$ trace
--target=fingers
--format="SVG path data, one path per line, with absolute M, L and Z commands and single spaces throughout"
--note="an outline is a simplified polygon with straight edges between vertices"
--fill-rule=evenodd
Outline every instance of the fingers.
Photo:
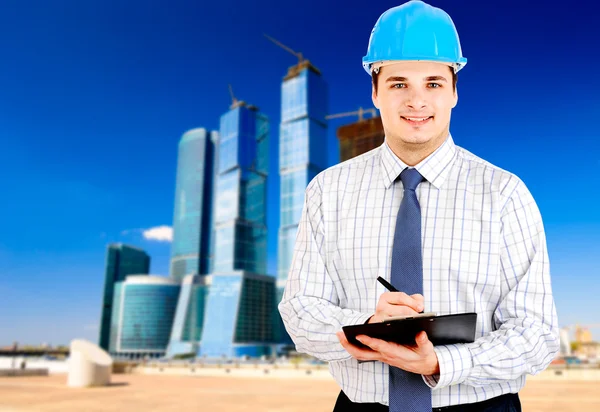
M 364 349 L 353 345 L 348 342 L 343 331 L 338 331 L 337 336 L 344 349 L 353 357 L 360 361 L 369 361 L 373 360 L 383 362 L 410 372 L 430 375 L 440 373 L 439 362 L 434 351 L 433 345 L 424 331 L 421 332 L 416 335 L 417 348 L 413 345 L 408 346 L 404 345 L 400 345 L 382 340 L 361 335 L 356 338 L 370 349 Z
M 411 363 L 419 363 L 434 349 L 427 346 L 428 340 L 423 341 L 423 337 L 421 335 L 421 342 L 423 346 L 415 348 L 414 346 L 402 345 L 362 335 L 357 336 L 357 338 L 360 342 L 372 349 L 377 359 L 385 363 L 398 365 L 399 363 L 407 366 Z
M 374 338 L 369 337 L 364 335 L 360 335 L 356 337 L 358 341 L 369 347 L 373 350 L 379 352 L 387 352 L 391 351 L 392 345 L 386 341 Z
M 378 311 L 385 313 L 389 316 L 414 314 L 423 311 L 424 307 L 424 297 L 420 294 L 414 294 L 410 296 L 403 292 L 386 292 L 382 294 L 378 304 Z M 406 309 L 398 311 L 398 306 L 403 306 L 412 310 L 406 311 Z
M 364 361 L 376 360 L 380 360 L 380 355 L 379 353 L 367 348 L 360 348 L 349 343 L 345 336 L 344 331 L 338 331 L 336 334 L 340 342 L 344 348 L 350 355 L 359 360 Z
M 387 305 L 385 309 L 377 313 L 379 322 L 385 321 L 389 318 L 392 318 L 400 316 L 412 316 L 417 314 L 418 312 L 407 306 L 391 305 Z
M 416 335 L 415 339 L 417 346 L 419 350 L 428 351 L 433 347 L 433 343 L 429 340 L 427 335 L 425 331 L 421 331 Z
M 412 294 L 414 295 L 409 295 L 420 304 L 423 306 L 424 306 L 424 299 L 423 295 L 419 294 Z

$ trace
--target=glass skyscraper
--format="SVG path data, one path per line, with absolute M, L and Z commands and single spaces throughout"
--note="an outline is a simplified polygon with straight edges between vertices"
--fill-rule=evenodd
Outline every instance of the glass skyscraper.
M 164 355 L 168 344 L 181 284 L 172 279 L 155 276 L 140 276 L 130 275 L 124 281 L 116 283 L 114 296 L 112 316 L 113 320 L 110 337 L 109 353 L 115 355 L 134 356 L 139 357 L 150 356 L 155 357 Z
M 213 274 L 208 296 L 203 335 L 199 354 L 211 357 L 237 357 L 245 355 L 255 357 L 272 354 L 272 346 L 277 342 L 273 327 L 274 321 L 273 316 L 274 312 L 273 307 L 275 295 L 275 278 L 271 276 L 259 275 L 241 271 L 233 271 L 228 273 Z
M 203 128 L 196 128 L 184 133 L 179 143 L 173 223 L 173 241 L 172 245 L 170 274 L 173 279 L 180 282 L 187 274 L 208 274 L 211 270 L 211 263 L 213 240 L 212 235 L 213 219 L 213 187 L 215 172 L 215 148 L 218 137 L 218 132 L 208 132 Z
M 125 280 L 126 276 L 133 274 L 148 274 L 150 266 L 150 257 L 143 250 L 130 246 L 122 244 L 109 244 L 107 248 L 105 271 L 105 279 L 101 315 L 99 342 L 100 347 L 108 351 L 112 319 L 114 290 L 116 283 Z
M 186 354 L 197 353 L 202 335 L 205 309 L 205 305 L 209 289 L 209 284 L 210 276 L 188 275 L 182 281 L 181 288 L 167 352 L 167 356 L 171 357 L 178 354 Z
M 267 243 L 266 220 L 266 182 L 268 170 L 268 142 L 269 126 L 268 119 L 253 106 L 238 105 L 222 116 L 220 123 L 220 138 L 218 148 L 219 154 L 216 180 L 214 225 L 215 239 L 215 248 L 213 272 L 225 272 L 235 270 L 243 270 L 255 273 L 266 273 L 266 251 Z
M 280 190 L 281 202 L 278 255 L 277 302 L 281 301 L 291 262 L 297 230 L 303 207 L 305 190 L 311 180 L 319 173 L 327 167 L 327 124 L 325 119 L 328 109 L 328 88 L 319 70 L 307 61 L 290 68 L 282 83 L 281 96 L 280 157 Z M 275 328 L 281 342 L 289 345 L 291 341 L 284 328 L 279 312 L 275 317 Z
M 268 147 L 269 121 L 256 107 L 241 102 L 233 105 L 230 110 L 221 117 L 218 150 L 218 170 L 216 179 L 214 227 L 215 239 L 215 249 L 213 271 L 208 282 L 210 283 L 199 354 L 210 356 L 239 356 L 244 354 L 254 356 L 270 353 L 270 345 L 274 343 L 273 325 L 274 291 L 274 278 L 264 275 L 266 271 L 267 232 L 266 225 L 266 185 L 268 169 Z

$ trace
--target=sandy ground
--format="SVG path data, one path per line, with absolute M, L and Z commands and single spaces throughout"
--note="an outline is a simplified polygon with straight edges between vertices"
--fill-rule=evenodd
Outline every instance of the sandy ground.
M 333 380 L 285 379 L 260 379 L 221 377 L 163 376 L 151 375 L 113 375 L 111 387 L 76 389 L 66 387 L 66 375 L 52 375 L 47 377 L 9 378 L 0 378 L 0 412 L 22 411 L 101 412 L 126 411 L 172 411 L 176 412 L 199 411 L 286 411 L 332 411 L 339 389 Z M 530 412 L 571 411 L 600 411 L 600 382 L 565 382 L 529 381 L 520 394 L 524 411 Z

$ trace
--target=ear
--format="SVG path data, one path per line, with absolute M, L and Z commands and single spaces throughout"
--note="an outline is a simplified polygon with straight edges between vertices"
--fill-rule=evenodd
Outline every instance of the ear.
M 375 88 L 372 84 L 372 101 L 375 108 L 379 110 L 378 99 L 378 97 L 375 90 Z
M 454 91 L 454 101 L 452 107 L 453 108 L 455 108 L 458 102 L 458 89 L 457 87 Z

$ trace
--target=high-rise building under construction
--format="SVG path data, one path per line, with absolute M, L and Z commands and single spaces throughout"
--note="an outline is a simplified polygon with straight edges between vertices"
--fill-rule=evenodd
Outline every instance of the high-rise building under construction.
M 384 132 L 381 117 L 376 115 L 376 112 L 374 108 L 366 109 L 359 108 L 357 112 L 342 113 L 327 116 L 327 119 L 352 116 L 358 115 L 358 121 L 340 126 L 337 130 L 336 134 L 339 141 L 340 149 L 340 163 L 365 153 L 378 147 L 384 142 Z M 364 113 L 371 113 L 372 117 L 366 119 L 362 118 Z
M 305 189 L 313 178 L 327 167 L 327 123 L 325 118 L 328 108 L 328 87 L 319 70 L 301 55 L 274 39 L 270 38 L 276 44 L 298 57 L 298 63 L 288 69 L 281 86 L 281 117 L 279 147 L 280 201 L 280 218 L 278 251 L 277 302 L 281 301 L 291 263 L 297 231 L 303 209 Z M 277 312 L 275 329 L 281 343 L 291 345 L 291 340 L 285 330 L 279 314 Z

